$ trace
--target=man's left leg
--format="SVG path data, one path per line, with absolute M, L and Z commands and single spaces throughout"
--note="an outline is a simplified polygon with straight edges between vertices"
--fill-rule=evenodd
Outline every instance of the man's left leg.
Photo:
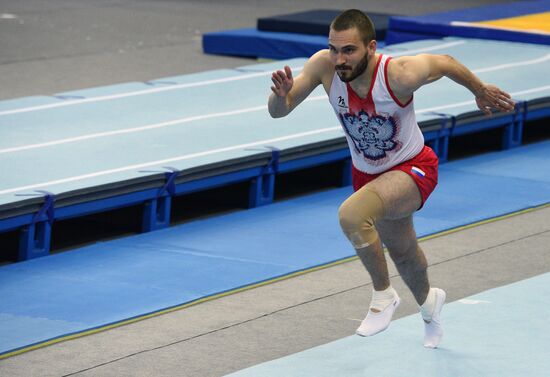
M 440 319 L 440 313 L 446 297 L 445 292 L 438 288 L 430 288 L 427 272 L 427 261 L 423 251 L 418 245 L 411 215 L 401 219 L 387 220 L 379 220 L 376 224 L 380 237 L 386 246 L 393 261 L 402 278 L 413 294 L 420 308 L 425 325 L 425 332 L 424 345 L 429 348 L 436 348 L 439 344 L 443 335 Z
M 377 220 L 376 227 L 382 241 L 387 248 L 392 259 L 396 267 L 402 278 L 413 294 L 418 304 L 421 305 L 426 301 L 430 287 L 427 272 L 427 261 L 423 252 L 417 242 L 416 234 L 414 230 L 412 216 L 408 216 L 402 219 L 384 220 Z

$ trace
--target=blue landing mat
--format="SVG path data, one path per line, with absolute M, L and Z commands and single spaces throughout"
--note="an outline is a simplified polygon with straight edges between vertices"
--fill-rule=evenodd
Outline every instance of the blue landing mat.
M 203 52 L 210 54 L 214 54 L 273 59 L 289 59 L 301 57 L 309 57 L 321 49 L 326 49 L 328 45 L 328 36 L 303 34 L 287 32 L 264 31 L 253 28 L 240 29 L 206 33 L 203 36 Z M 378 47 L 381 48 L 386 44 L 382 41 L 378 41 Z
M 259 18 L 257 21 L 257 29 L 261 31 L 289 32 L 293 33 L 328 36 L 330 29 L 330 23 L 344 10 L 326 9 L 311 10 L 289 14 Z M 376 30 L 377 39 L 384 40 L 389 20 L 390 15 L 385 13 L 367 12 L 375 26 Z
M 239 29 L 206 33 L 203 36 L 203 52 L 210 54 L 229 55 L 234 56 L 255 57 L 271 59 L 289 59 L 299 57 L 309 57 L 318 51 L 327 47 L 328 40 L 326 36 L 300 34 L 296 33 L 263 31 L 252 28 Z
M 352 192 L 349 186 L 249 210 L 212 218 L 140 235 L 94 245 L 55 255 L 0 267 L 0 357 L 10 355 L 39 343 L 130 319 L 192 302 L 199 299 L 350 257 L 354 253 L 340 232 L 336 216 L 338 205 Z M 440 184 L 425 208 L 416 215 L 417 234 L 424 236 L 482 220 L 550 202 L 550 140 L 540 143 L 445 164 L 440 168 Z
M 524 26 L 518 29 L 504 28 L 492 28 L 479 22 L 488 22 L 528 15 L 543 14 L 550 11 L 550 0 L 536 0 L 534 1 L 524 1 L 502 4 L 495 4 L 472 8 L 408 17 L 402 16 L 390 17 L 386 40 L 387 45 L 422 39 L 428 39 L 447 36 L 498 40 L 518 42 L 550 45 L 550 34 L 543 31 L 537 31 L 537 26 L 533 24 Z
M 309 376 L 322 377 L 344 376 L 348 377 L 371 376 L 399 377 L 403 376 L 442 377 L 514 377 L 521 376 L 540 377 L 549 375 L 548 366 L 550 335 L 547 320 L 550 314 L 550 272 L 520 282 L 490 290 L 446 305 L 442 314 L 445 334 L 440 348 L 436 350 L 426 349 L 422 346 L 423 326 L 420 315 L 412 315 L 393 322 L 388 330 L 374 337 L 366 338 L 355 336 L 348 337 L 289 356 L 245 369 L 229 375 L 234 377 Z

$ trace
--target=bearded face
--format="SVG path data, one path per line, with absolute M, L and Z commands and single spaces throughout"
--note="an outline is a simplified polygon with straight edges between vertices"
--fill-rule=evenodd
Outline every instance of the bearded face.
M 329 49 L 331 62 L 334 64 L 335 70 L 339 77 L 344 82 L 349 82 L 354 80 L 361 76 L 366 71 L 372 57 L 375 56 L 376 46 L 376 41 L 373 40 L 366 44 L 358 30 L 354 28 L 338 31 L 331 29 L 329 35 Z
M 367 51 L 363 57 L 355 67 L 350 66 L 345 64 L 341 65 L 335 67 L 338 75 L 341 81 L 346 82 L 350 82 L 352 81 L 364 73 L 367 68 L 370 59 Z

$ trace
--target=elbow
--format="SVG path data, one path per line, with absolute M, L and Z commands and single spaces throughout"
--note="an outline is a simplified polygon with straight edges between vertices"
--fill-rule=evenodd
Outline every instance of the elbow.
M 268 110 L 269 114 L 271 117 L 272 118 L 276 119 L 282 117 L 281 115 L 276 112 L 269 106 L 268 105 Z
M 445 71 L 451 71 L 453 66 L 454 67 L 455 67 L 458 61 L 452 56 L 448 54 L 445 54 L 440 56 L 441 62 L 439 67 L 443 67 Z
M 431 66 L 430 72 L 426 83 L 431 83 L 440 79 L 445 76 L 452 78 L 455 74 L 457 65 L 457 60 L 453 56 L 446 54 L 436 55 Z
M 277 119 L 275 118 L 280 118 L 285 116 L 290 112 L 289 108 L 288 103 L 281 103 L 272 95 L 269 100 L 268 103 L 268 111 L 271 117 Z

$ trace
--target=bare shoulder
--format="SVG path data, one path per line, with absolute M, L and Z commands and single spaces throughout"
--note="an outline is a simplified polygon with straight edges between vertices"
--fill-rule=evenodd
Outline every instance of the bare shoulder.
M 404 56 L 397 58 L 395 58 L 390 61 L 388 69 L 391 75 L 398 77 L 406 77 L 412 75 L 425 75 L 445 64 L 452 58 L 448 55 L 421 54 L 413 56 Z
M 313 55 L 309 59 L 304 66 L 303 73 L 309 76 L 325 86 L 329 85 L 335 72 L 334 67 L 330 59 L 329 50 L 325 49 L 319 51 Z
M 417 66 L 423 64 L 423 59 L 422 55 L 417 55 L 415 56 L 404 56 L 392 58 L 388 64 L 388 71 L 389 75 L 393 78 L 398 78 L 412 72 L 412 71 L 416 70 Z
M 423 81 L 429 75 L 430 69 L 430 62 L 428 56 L 420 54 L 422 55 L 410 56 L 403 56 L 395 58 L 392 58 L 388 64 L 388 80 L 393 90 L 397 92 L 403 93 L 403 95 L 409 95 L 419 87 L 419 83 Z

